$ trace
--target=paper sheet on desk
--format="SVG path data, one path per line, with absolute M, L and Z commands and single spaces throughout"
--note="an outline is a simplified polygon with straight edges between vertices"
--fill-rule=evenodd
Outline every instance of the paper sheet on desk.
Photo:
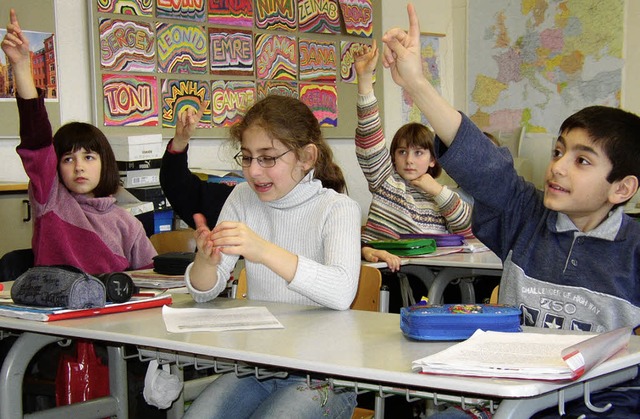
M 162 312 L 163 317 L 167 331 L 174 333 L 192 332 L 199 331 L 220 331 L 285 328 L 282 324 L 270 313 L 266 307 L 243 307 L 223 309 L 183 308 L 181 309 L 164 306 Z

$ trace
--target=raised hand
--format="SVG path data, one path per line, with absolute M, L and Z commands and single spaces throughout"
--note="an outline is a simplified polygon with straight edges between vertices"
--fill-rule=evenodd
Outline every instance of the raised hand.
M 394 28 L 387 31 L 383 36 L 382 40 L 385 45 L 383 56 L 383 66 L 391 70 L 392 78 L 397 84 L 406 89 L 410 88 L 414 81 L 419 80 L 424 78 L 422 67 L 422 63 L 420 49 L 420 30 L 418 18 L 413 5 L 410 2 L 407 6 L 409 18 L 409 29 L 408 33 L 399 28 Z
M 374 39 L 371 46 L 365 45 L 358 51 L 354 55 L 354 66 L 357 76 L 359 94 L 365 94 L 372 90 L 373 82 L 373 76 L 379 56 L 379 52 L 376 41 Z
M 35 85 L 31 71 L 31 58 L 29 41 L 22 31 L 17 18 L 16 10 L 10 9 L 10 21 L 7 27 L 7 33 L 1 43 L 1 47 L 7 57 L 9 63 L 11 63 L 17 91 L 15 95 L 25 99 L 36 98 L 38 94 Z
M 414 101 L 416 105 L 429 121 L 435 132 L 446 145 L 450 145 L 454 138 L 461 122 L 461 116 L 438 92 L 426 78 L 423 72 L 420 48 L 420 30 L 418 18 L 413 5 L 410 2 L 407 6 L 409 21 L 409 32 L 397 28 L 391 29 L 385 33 L 382 39 L 384 44 L 383 63 L 384 67 L 390 69 L 394 82 L 404 88 Z
M 206 104 L 200 104 L 198 110 L 191 107 L 188 107 L 179 114 L 177 120 L 175 133 L 172 145 L 172 149 L 177 152 L 182 152 L 187 146 L 191 138 L 194 134 L 198 124 L 206 108 Z
M 27 38 L 23 33 L 20 27 L 15 10 L 11 8 L 10 13 L 10 21 L 6 29 L 7 32 L 1 44 L 2 49 L 12 65 L 17 65 L 22 62 L 30 62 L 30 53 L 29 42 Z

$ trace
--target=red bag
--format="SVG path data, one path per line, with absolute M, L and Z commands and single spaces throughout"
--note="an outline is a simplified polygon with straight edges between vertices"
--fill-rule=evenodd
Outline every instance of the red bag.
M 69 354 L 65 354 L 60 357 L 56 380 L 56 402 L 57 406 L 67 405 L 109 395 L 109 370 L 96 355 L 93 343 L 88 341 L 78 341 L 76 357 Z

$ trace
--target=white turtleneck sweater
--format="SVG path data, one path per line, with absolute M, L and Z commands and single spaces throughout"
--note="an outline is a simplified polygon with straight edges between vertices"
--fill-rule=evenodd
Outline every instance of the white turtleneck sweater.
M 262 202 L 246 182 L 236 186 L 225 203 L 218 221 L 238 221 L 244 223 L 262 238 L 298 255 L 298 264 L 295 276 L 290 283 L 263 265 L 246 261 L 248 299 L 308 305 L 319 305 L 340 310 L 348 309 L 356 293 L 360 268 L 360 209 L 357 202 L 345 195 L 323 187 L 320 181 L 312 178 L 314 172 L 310 172 L 294 189 L 281 199 L 270 202 Z M 239 257 L 223 254 L 217 271 L 218 281 L 214 287 L 207 291 L 199 291 L 190 286 L 190 266 L 186 269 L 185 278 L 189 291 L 196 302 L 204 302 L 216 298 L 226 287 L 227 281 Z

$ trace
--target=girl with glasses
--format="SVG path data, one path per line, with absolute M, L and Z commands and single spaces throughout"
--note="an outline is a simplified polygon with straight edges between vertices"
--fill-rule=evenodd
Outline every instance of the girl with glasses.
M 189 291 L 196 302 L 204 302 L 215 298 L 225 289 L 231 272 L 240 255 L 245 259 L 248 299 L 319 306 L 340 310 L 348 310 L 356 292 L 360 267 L 360 208 L 356 202 L 344 194 L 346 185 L 342 172 L 333 160 L 332 152 L 322 135 L 318 121 L 310 109 L 297 99 L 274 95 L 257 102 L 247 113 L 242 121 L 230 129 L 231 138 L 241 149 L 235 158 L 242 167 L 246 181 L 236 186 L 225 203 L 216 226 L 210 231 L 203 216 L 195 215 L 198 252 L 194 261 L 187 269 L 185 277 Z M 213 418 L 248 417 L 259 411 L 262 417 L 350 418 L 355 406 L 355 392 L 347 390 L 332 389 L 326 384 L 308 384 L 305 376 L 290 375 L 287 379 L 275 378 L 257 380 L 254 376 L 239 378 L 232 372 L 215 380 L 187 410 L 185 418 Z

